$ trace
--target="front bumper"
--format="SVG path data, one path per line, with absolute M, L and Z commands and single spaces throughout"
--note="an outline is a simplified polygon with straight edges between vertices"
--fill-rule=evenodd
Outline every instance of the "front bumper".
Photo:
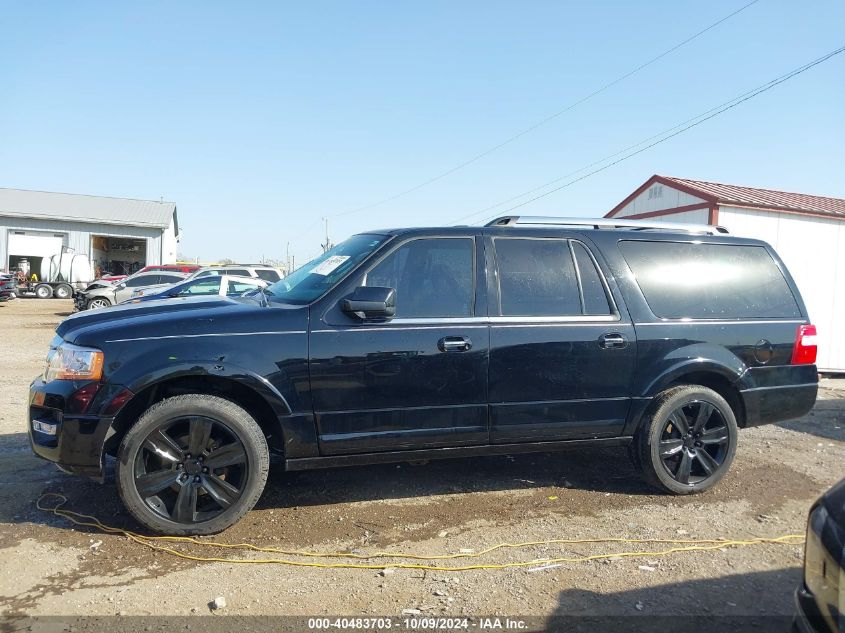
M 831 630 L 819 610 L 812 593 L 807 588 L 803 583 L 795 592 L 794 596 L 796 608 L 796 612 L 793 620 L 792 633 L 831 633 Z
M 69 413 L 73 408 L 69 403 L 70 398 L 82 385 L 73 381 L 55 381 L 47 383 L 38 377 L 30 386 L 27 410 L 27 430 L 31 448 L 36 455 L 60 466 L 63 470 L 103 481 L 103 446 L 112 426 L 113 416 L 84 413 Z M 35 426 L 52 431 L 35 430 Z
M 74 306 L 75 310 L 80 311 L 84 311 L 87 307 L 87 297 L 84 291 L 78 291 L 73 295 L 74 302 Z

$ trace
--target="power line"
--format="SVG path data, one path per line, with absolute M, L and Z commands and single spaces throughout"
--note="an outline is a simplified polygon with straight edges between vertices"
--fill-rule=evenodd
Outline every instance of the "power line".
M 507 208 L 496 213 L 507 213 L 572 185 L 624 161 L 691 129 L 816 66 L 845 51 L 845 45 L 828 53 L 806 64 L 700 114 L 626 148 L 551 181 L 505 200 L 457 219 L 454 223 L 461 222 L 545 188 L 560 181 L 621 155 L 622 156 L 611 162 L 567 182 L 546 192 L 533 197 L 525 201 Z
M 753 0 L 675 45 L 583 97 L 495 145 L 453 167 L 434 176 L 412 187 L 378 201 L 336 214 L 330 217 L 342 217 L 380 206 L 416 191 L 442 179 L 474 163 L 508 145 L 623 81 L 684 46 L 758 2 L 760 0 Z

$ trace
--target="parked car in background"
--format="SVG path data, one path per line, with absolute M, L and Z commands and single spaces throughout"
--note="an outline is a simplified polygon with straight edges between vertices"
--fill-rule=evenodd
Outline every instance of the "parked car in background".
M 153 272 L 138 273 L 122 281 L 113 283 L 106 286 L 87 289 L 76 297 L 76 307 L 80 310 L 98 309 L 108 307 L 122 302 L 130 298 L 135 290 L 155 288 L 169 285 L 184 280 L 187 275 L 183 273 L 173 272 Z
M 164 287 L 141 288 L 133 292 L 129 302 L 136 302 L 184 297 L 207 296 L 213 295 L 226 296 L 238 296 L 250 291 L 269 286 L 268 282 L 257 278 L 227 275 L 211 276 L 189 279 Z
M 113 287 L 118 284 L 145 272 L 151 272 L 142 269 L 130 275 L 106 275 L 102 276 L 85 287 L 83 291 L 74 295 L 76 308 L 80 310 L 86 309 L 87 299 L 87 295 L 96 289 L 103 288 Z M 173 271 L 177 273 L 182 271 Z
M 136 274 L 147 272 L 156 271 L 178 272 L 190 274 L 200 269 L 200 265 L 186 264 L 164 264 L 160 265 L 150 265 L 140 269 L 131 275 L 115 275 L 108 273 L 102 275 L 99 280 L 110 282 L 120 281 Z
M 805 546 L 803 583 L 796 591 L 797 610 L 793 630 L 802 633 L 840 633 L 845 630 L 845 478 L 826 492 L 812 507 L 809 513 Z
M 626 220 L 506 217 L 483 227 L 403 228 L 355 235 L 261 292 L 234 298 L 214 296 L 179 302 L 143 302 L 68 317 L 57 326 L 45 373 L 30 384 L 28 430 L 33 451 L 72 472 L 102 479 L 105 455 L 115 455 L 117 488 L 126 507 L 147 529 L 172 534 L 210 534 L 232 525 L 254 505 L 266 485 L 271 451 L 281 455 L 289 471 L 334 466 L 615 446 L 627 447 L 639 472 L 655 489 L 674 494 L 697 494 L 717 484 L 734 461 L 740 430 L 805 415 L 812 409 L 818 390 L 815 331 L 795 282 L 770 244 L 728 235 L 719 227 Z
M 215 275 L 226 275 L 259 278 L 272 283 L 276 282 L 285 277 L 282 269 L 268 266 L 258 265 L 251 265 L 231 264 L 233 265 L 215 266 L 202 268 L 192 273 L 190 278 L 194 278 Z
M 202 268 L 201 266 L 193 264 L 162 264 L 160 265 L 150 265 L 143 268 L 137 272 L 149 272 L 153 271 L 174 272 L 179 272 L 187 274 L 190 274 Z
M 13 299 L 17 296 L 16 292 L 17 286 L 17 279 L 16 275 L 10 274 L 0 275 L 0 300 L 7 301 L 5 300 Z

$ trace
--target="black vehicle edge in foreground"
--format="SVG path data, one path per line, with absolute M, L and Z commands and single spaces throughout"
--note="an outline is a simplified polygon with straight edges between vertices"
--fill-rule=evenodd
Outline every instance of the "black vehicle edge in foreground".
M 797 607 L 793 630 L 802 633 L 839 633 L 845 625 L 845 478 L 826 492 L 811 508 L 808 516 L 807 533 L 805 548 L 803 583 L 796 589 L 795 598 Z
M 45 372 L 30 387 L 28 430 L 33 451 L 68 471 L 102 480 L 105 455 L 117 456 L 117 489 L 130 512 L 151 530 L 176 534 L 207 534 L 227 528 L 251 508 L 265 485 L 270 451 L 282 455 L 288 469 L 581 448 L 591 445 L 628 445 L 631 458 L 652 486 L 678 495 L 702 491 L 718 482 L 734 459 L 739 429 L 802 416 L 814 406 L 817 389 L 815 332 L 793 280 L 770 246 L 757 240 L 664 231 L 495 226 L 392 230 L 356 235 L 260 294 L 241 297 L 196 297 L 177 302 L 151 301 L 73 315 L 58 325 Z

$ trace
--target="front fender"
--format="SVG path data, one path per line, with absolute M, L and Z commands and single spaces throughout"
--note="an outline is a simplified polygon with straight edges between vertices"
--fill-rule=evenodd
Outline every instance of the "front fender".
M 134 381 L 128 381 L 125 385 L 133 394 L 137 394 L 154 386 L 171 380 L 189 377 L 210 377 L 231 380 L 248 388 L 260 395 L 270 406 L 278 418 L 290 415 L 292 410 L 287 400 L 267 379 L 241 367 L 229 364 L 221 364 L 214 361 L 195 361 L 190 363 L 171 365 L 150 370 Z

